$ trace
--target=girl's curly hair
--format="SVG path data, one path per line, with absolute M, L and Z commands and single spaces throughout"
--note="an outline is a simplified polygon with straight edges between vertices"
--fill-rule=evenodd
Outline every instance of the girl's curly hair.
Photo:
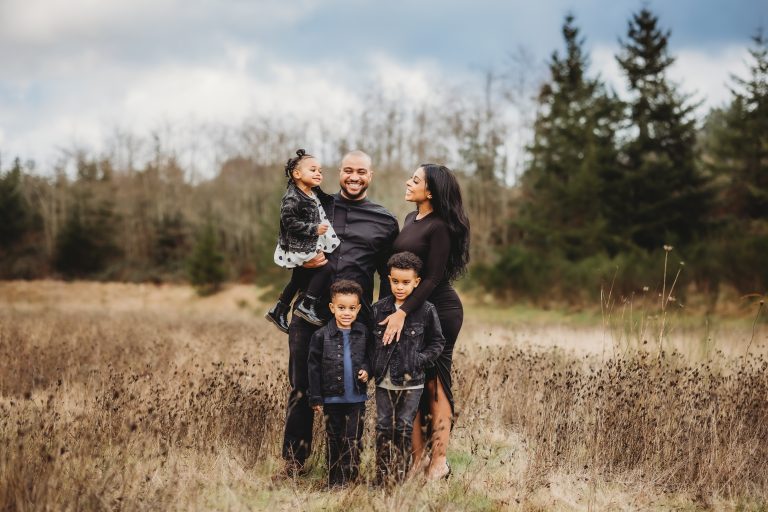
M 293 170 L 295 170 L 297 166 L 301 160 L 308 157 L 313 157 L 309 154 L 303 149 L 299 149 L 295 152 L 297 156 L 288 159 L 285 165 L 285 174 L 287 178 L 291 179 Z

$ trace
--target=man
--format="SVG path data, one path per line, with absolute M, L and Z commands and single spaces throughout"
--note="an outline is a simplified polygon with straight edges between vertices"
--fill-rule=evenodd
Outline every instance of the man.
M 362 151 L 351 151 L 343 157 L 340 169 L 340 192 L 333 195 L 333 206 L 326 212 L 334 230 L 341 240 L 341 245 L 326 258 L 322 253 L 304 265 L 310 268 L 325 265 L 332 265 L 332 280 L 347 279 L 357 282 L 363 288 L 363 310 L 360 314 L 361 319 L 367 323 L 371 321 L 370 306 L 373 298 L 374 272 L 378 272 L 380 279 L 379 299 L 391 293 L 387 277 L 386 263 L 391 254 L 392 243 L 399 233 L 398 221 L 395 216 L 383 207 L 367 199 L 367 191 L 373 177 L 372 162 L 370 157 Z M 308 356 L 310 339 L 317 328 L 293 314 L 289 329 L 289 380 L 291 388 L 288 400 L 282 454 L 285 461 L 285 476 L 292 476 L 302 473 L 305 462 L 311 452 L 313 421 L 313 411 L 309 404 L 308 393 Z M 327 296 L 318 302 L 326 309 L 328 301 Z

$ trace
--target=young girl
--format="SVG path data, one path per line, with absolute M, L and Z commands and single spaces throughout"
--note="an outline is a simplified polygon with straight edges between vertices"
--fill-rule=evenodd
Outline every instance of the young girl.
M 294 297 L 299 290 L 305 290 L 305 297 L 296 307 L 294 313 L 311 324 L 321 326 L 325 323 L 317 315 L 318 299 L 329 285 L 331 269 L 329 265 L 309 269 L 301 266 L 321 252 L 329 253 L 336 249 L 340 242 L 328 220 L 323 205 L 330 205 L 332 198 L 318 187 L 322 181 L 322 170 L 318 161 L 302 149 L 298 149 L 295 157 L 288 160 L 285 167 L 285 173 L 288 180 L 287 190 L 282 198 L 279 239 L 274 255 L 274 262 L 281 267 L 293 269 L 291 280 L 284 289 L 277 303 L 266 313 L 266 318 L 284 332 L 288 333 L 288 323 L 287 316 Z

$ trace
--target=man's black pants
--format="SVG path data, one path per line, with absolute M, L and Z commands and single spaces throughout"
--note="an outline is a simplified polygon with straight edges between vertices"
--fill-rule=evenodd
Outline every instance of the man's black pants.
M 288 375 L 291 388 L 287 405 L 282 456 L 288 462 L 303 466 L 311 451 L 314 413 L 309 404 L 308 389 L 308 356 L 310 340 L 317 327 L 294 315 L 289 326 L 289 362 Z

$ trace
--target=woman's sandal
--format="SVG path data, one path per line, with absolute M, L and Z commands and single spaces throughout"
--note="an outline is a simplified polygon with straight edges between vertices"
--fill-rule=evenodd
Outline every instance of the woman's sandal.
M 450 476 L 452 472 L 452 470 L 450 465 L 447 460 L 445 463 L 446 471 L 444 474 L 441 474 L 437 476 L 430 474 L 427 475 L 429 480 L 436 481 L 436 480 L 445 479 L 447 480 Z

